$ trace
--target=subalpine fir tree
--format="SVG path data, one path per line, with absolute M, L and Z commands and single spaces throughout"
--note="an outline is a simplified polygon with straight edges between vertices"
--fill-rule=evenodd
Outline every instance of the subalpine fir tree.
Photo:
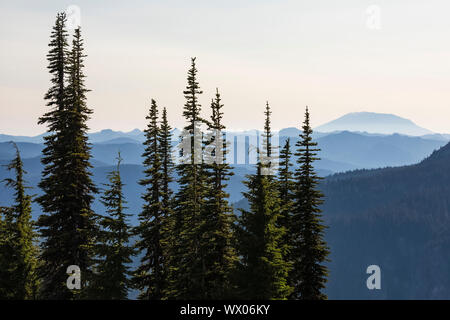
M 207 184 L 208 188 L 203 213 L 204 223 L 202 226 L 201 231 L 204 241 L 202 241 L 204 246 L 206 271 L 205 278 L 204 297 L 208 299 L 222 299 L 231 297 L 233 289 L 231 277 L 237 260 L 237 255 L 233 246 L 233 241 L 232 226 L 235 220 L 233 210 L 228 201 L 229 194 L 224 190 L 227 186 L 226 182 L 233 173 L 230 166 L 226 161 L 226 144 L 223 138 L 223 131 L 225 127 L 222 123 L 223 114 L 222 109 L 223 105 L 218 91 L 216 88 L 216 95 L 211 104 L 211 108 L 212 114 L 208 126 L 210 134 L 206 143 L 205 162 L 206 162 Z
M 161 188 L 162 206 L 163 216 L 168 217 L 172 216 L 173 212 L 173 193 L 170 185 L 173 181 L 172 175 L 174 168 L 174 164 L 172 158 L 172 138 L 171 133 L 172 129 L 169 124 L 167 118 L 167 112 L 166 108 L 163 108 L 162 118 L 159 133 L 159 148 L 162 166 L 162 178 L 161 176 L 162 183 Z
M 292 195 L 294 187 L 293 174 L 291 167 L 293 166 L 291 159 L 292 155 L 290 144 L 290 139 L 288 138 L 285 143 L 285 144 L 280 152 L 279 160 L 278 179 L 278 187 L 280 198 L 282 205 L 289 206 L 292 200 Z
M 239 275 L 238 280 L 240 297 L 246 299 L 286 299 L 292 290 L 287 283 L 287 279 L 290 266 L 283 256 L 284 250 L 283 238 L 285 231 L 284 227 L 278 225 L 277 221 L 281 214 L 281 209 L 279 196 L 272 173 L 271 162 L 272 150 L 270 120 L 270 109 L 267 103 L 265 113 L 266 117 L 263 141 L 263 150 L 259 153 L 256 174 L 248 176 L 247 181 L 244 182 L 247 187 L 248 191 L 243 193 L 250 206 L 250 210 L 242 210 L 237 229 L 238 243 L 238 249 L 241 259 L 238 269 Z
M 322 220 L 320 206 L 323 202 L 322 198 L 323 196 L 317 187 L 320 178 L 316 174 L 313 166 L 313 162 L 319 159 L 316 153 L 321 150 L 317 148 L 317 143 L 312 141 L 312 131 L 309 121 L 309 111 L 306 107 L 303 131 L 300 135 L 300 140 L 296 143 L 297 149 L 296 154 L 298 167 L 295 173 L 295 185 L 294 204 L 292 210 L 291 224 L 290 232 L 292 236 L 292 241 L 291 256 L 293 263 L 293 269 L 290 275 L 290 281 L 293 285 L 294 289 L 291 297 L 295 299 L 304 299 L 308 300 L 327 299 L 326 295 L 321 291 L 325 286 L 327 280 L 328 272 L 327 267 L 323 264 L 328 261 L 327 257 L 329 253 L 324 237 L 324 231 L 325 227 Z
M 14 144 L 16 151 L 16 156 L 10 163 L 7 168 L 14 171 L 15 177 L 11 178 L 5 179 L 6 185 L 14 189 L 15 193 L 15 199 L 12 211 L 7 217 L 5 225 L 7 229 L 6 235 L 10 236 L 7 245 L 12 251 L 10 257 L 5 257 L 10 265 L 9 271 L 13 285 L 10 289 L 9 296 L 14 299 L 21 300 L 36 299 L 38 286 L 37 265 L 37 248 L 34 242 L 36 238 L 34 230 L 34 225 L 31 215 L 31 196 L 27 195 L 25 191 L 27 187 L 24 184 L 24 175 L 26 172 L 23 168 L 23 164 L 18 147 Z
M 286 260 L 290 262 L 289 251 L 291 243 L 290 239 L 291 235 L 288 231 L 290 227 L 290 221 L 293 202 L 294 184 L 292 167 L 293 165 L 291 159 L 292 154 L 290 144 L 290 139 L 288 138 L 285 143 L 285 144 L 280 152 L 279 158 L 278 179 L 278 184 L 277 182 L 281 208 L 281 214 L 277 222 L 279 226 L 283 226 L 287 231 L 283 237 L 283 241 L 286 246 L 286 251 L 284 254 Z
M 46 138 L 42 161 L 45 166 L 42 179 L 39 185 L 44 194 L 37 199 L 45 213 L 38 220 L 43 241 L 41 258 L 43 264 L 41 269 L 42 284 L 41 297 L 48 299 L 73 299 L 86 298 L 87 285 L 91 280 L 95 237 L 98 230 L 95 223 L 95 217 L 91 207 L 93 195 L 97 190 L 91 179 L 90 166 L 90 146 L 88 142 L 86 122 L 92 112 L 86 105 L 86 89 L 84 85 L 83 62 L 84 58 L 83 45 L 79 28 L 75 30 L 71 51 L 67 53 L 67 40 L 65 28 L 65 15 L 59 13 L 50 44 L 51 48 L 48 56 L 50 72 L 53 76 L 52 85 L 45 98 L 53 109 L 38 120 L 40 124 L 47 124 L 49 134 Z M 81 290 L 76 289 L 70 290 L 66 285 L 67 277 L 67 268 L 72 265 L 79 266 L 81 274 Z
M 202 238 L 201 230 L 204 220 L 203 216 L 206 193 L 206 177 L 201 153 L 203 141 L 200 131 L 200 125 L 206 122 L 200 115 L 201 107 L 198 101 L 198 96 L 202 93 L 197 80 L 197 70 L 194 57 L 191 59 L 191 67 L 187 76 L 188 83 L 184 94 L 186 101 L 183 114 L 188 124 L 184 127 L 183 141 L 182 162 L 177 166 L 179 189 L 176 195 L 174 213 L 174 230 L 178 235 L 171 252 L 169 271 L 167 297 L 177 299 L 201 299 L 205 297 L 206 281 L 206 271 L 205 248 L 203 244 L 206 240 Z
M 52 109 L 39 118 L 39 124 L 46 124 L 48 134 L 44 137 L 45 145 L 41 162 L 45 166 L 42 173 L 43 177 L 39 185 L 44 194 L 37 199 L 46 214 L 41 215 L 38 223 L 43 240 L 41 258 L 43 263 L 40 273 L 42 279 L 41 298 L 69 299 L 72 295 L 62 284 L 67 277 L 66 272 L 67 266 L 73 263 L 64 256 L 65 246 L 57 237 L 60 227 L 67 219 L 64 214 L 61 201 L 64 193 L 64 184 L 63 179 L 64 161 L 63 157 L 66 147 L 62 142 L 64 130 L 66 126 L 66 86 L 65 79 L 67 71 L 67 62 L 68 48 L 65 13 L 58 13 L 49 44 L 50 49 L 47 58 L 49 63 L 48 69 L 52 77 L 51 81 L 52 85 L 46 93 L 45 98 L 47 105 Z M 65 235 L 66 244 L 70 238 Z
M 144 173 L 145 177 L 139 183 L 146 188 L 142 198 L 144 201 L 143 209 L 139 216 L 140 223 L 134 232 L 140 237 L 135 246 L 138 250 L 144 253 L 141 259 L 141 263 L 135 272 L 133 280 L 136 288 L 140 290 L 139 299 L 162 299 L 164 291 L 166 287 L 166 274 L 163 247 L 164 249 L 164 212 L 162 200 L 162 174 L 163 166 L 161 157 L 159 140 L 160 136 L 160 130 L 158 122 L 158 111 L 156 101 L 152 99 L 149 114 L 145 119 L 149 120 L 145 133 L 146 139 L 144 143 L 146 147 L 143 156 Z
M 14 240 L 15 236 L 14 217 L 13 208 L 9 207 L 0 207 L 0 300 L 14 299 L 15 287 L 16 287 L 14 274 L 15 268 L 15 255 Z
M 98 237 L 99 242 L 96 249 L 98 257 L 98 262 L 95 268 L 95 276 L 90 291 L 90 295 L 92 298 L 105 300 L 109 299 L 124 300 L 128 298 L 128 293 L 130 286 L 129 276 L 131 275 L 129 264 L 132 262 L 131 257 L 134 253 L 133 249 L 129 244 L 130 232 L 131 228 L 128 223 L 128 218 L 130 214 L 124 213 L 127 208 L 123 193 L 123 184 L 120 173 L 120 164 L 122 160 L 119 152 L 117 159 L 117 168 L 108 174 L 109 183 L 103 185 L 107 188 L 101 198 L 101 203 L 105 206 L 107 215 L 101 216 L 100 219 L 101 230 Z
M 163 108 L 162 117 L 159 133 L 159 150 L 161 161 L 161 186 L 160 190 L 161 194 L 161 217 L 163 218 L 163 222 L 161 225 L 163 256 L 164 261 L 163 265 L 164 269 L 164 278 L 165 280 L 162 295 L 162 299 L 168 299 L 167 291 L 168 287 L 168 280 L 172 251 L 175 247 L 174 244 L 176 243 L 178 236 L 175 226 L 175 219 L 173 207 L 174 205 L 173 192 L 171 188 L 171 184 L 173 181 L 174 164 L 172 158 L 172 129 L 168 122 L 166 108 Z

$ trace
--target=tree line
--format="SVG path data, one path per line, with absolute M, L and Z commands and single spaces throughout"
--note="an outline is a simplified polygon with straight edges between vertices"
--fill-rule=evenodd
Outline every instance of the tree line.
M 142 210 L 139 214 L 139 226 L 130 227 L 120 170 L 121 158 L 118 153 L 116 168 L 108 174 L 108 183 L 99 188 L 92 182 L 87 121 L 93 112 L 87 105 L 84 69 L 84 46 L 80 28 L 75 29 L 70 46 L 65 13 L 59 13 L 52 31 L 47 56 L 51 85 L 44 97 L 49 109 L 37 122 L 48 127 L 41 161 L 44 166 L 39 187 L 43 193 L 35 199 L 43 210 L 36 223 L 31 218 L 31 196 L 26 193 L 25 173 L 19 151 L 8 167 L 16 177 L 5 182 L 15 190 L 14 207 L 0 207 L 0 299 L 127 299 L 130 289 L 139 289 L 139 299 L 325 299 L 324 288 L 329 274 L 325 265 L 329 251 L 323 238 L 325 227 L 321 218 L 322 195 L 317 188 L 319 178 L 312 167 L 319 150 L 312 140 L 307 107 L 299 140 L 294 151 L 288 139 L 280 152 L 280 166 L 274 171 L 271 161 L 273 154 L 270 105 L 266 102 L 263 141 L 254 173 L 247 176 L 245 197 L 249 203 L 249 209 L 236 214 L 225 189 L 234 169 L 225 161 L 215 161 L 217 154 L 227 155 L 227 143 L 213 144 L 225 128 L 223 122 L 224 106 L 218 89 L 210 103 L 210 118 L 203 118 L 199 101 L 202 91 L 198 82 L 196 59 L 192 57 L 187 76 L 183 114 L 190 150 L 180 151 L 184 161 L 176 165 L 172 158 L 172 130 L 167 118 L 167 110 L 158 106 L 153 98 L 148 110 L 143 156 L 144 178 L 137 182 L 144 187 Z M 67 268 L 74 265 L 80 269 L 81 285 L 79 289 L 69 289 L 67 285 Z M 95 195 L 99 193 L 106 212 L 97 214 L 91 208 Z M 206 137 L 194 134 L 198 124 L 205 125 L 212 134 Z M 134 256 L 139 257 L 139 266 L 133 270 L 130 265 Z M 202 152 L 200 159 L 194 149 L 196 145 L 210 152 Z M 297 162 L 294 171 L 293 152 Z M 174 182 L 179 186 L 174 192 Z

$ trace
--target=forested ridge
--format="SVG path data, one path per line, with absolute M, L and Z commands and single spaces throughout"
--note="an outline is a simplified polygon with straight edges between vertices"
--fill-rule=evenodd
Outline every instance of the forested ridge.
M 328 213 L 325 217 L 326 223 L 330 226 L 326 238 L 331 247 L 331 262 L 329 266 L 334 272 L 327 290 L 347 298 L 410 299 L 448 299 L 450 295 L 449 286 L 450 246 L 450 186 L 450 144 L 447 144 L 416 165 L 369 170 L 360 170 L 329 176 L 321 184 L 320 188 L 326 196 L 322 209 Z M 375 263 L 382 268 L 383 288 L 377 292 L 369 292 L 362 284 L 366 276 L 363 272 L 364 267 Z

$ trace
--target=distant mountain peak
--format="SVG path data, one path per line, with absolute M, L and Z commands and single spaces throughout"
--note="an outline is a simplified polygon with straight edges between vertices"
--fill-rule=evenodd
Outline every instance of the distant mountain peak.
M 301 130 L 295 127 L 287 127 L 289 128 L 284 128 L 279 131 L 279 135 L 281 136 L 294 137 L 298 137 L 301 132 Z
M 142 133 L 142 131 L 140 129 L 136 128 L 131 131 L 127 133 L 129 134 L 131 134 L 138 135 Z
M 315 128 L 315 130 L 320 132 L 347 131 L 351 131 L 386 134 L 393 134 L 395 133 L 414 136 L 420 136 L 433 133 L 433 132 L 417 125 L 412 121 L 393 114 L 366 112 L 353 112 L 344 115 L 336 119 Z

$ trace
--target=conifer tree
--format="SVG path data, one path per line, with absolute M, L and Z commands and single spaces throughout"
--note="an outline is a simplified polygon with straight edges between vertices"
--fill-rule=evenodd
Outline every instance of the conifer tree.
M 159 149 L 161 158 L 162 168 L 162 178 L 161 176 L 162 183 L 161 188 L 162 206 L 163 216 L 169 217 L 173 214 L 172 210 L 173 202 L 173 193 L 171 189 L 170 185 L 173 181 L 172 175 L 174 168 L 174 164 L 172 158 L 172 138 L 171 133 L 172 129 L 169 124 L 167 118 L 167 112 L 166 108 L 163 108 L 162 118 L 159 133 Z
M 222 299 L 232 296 L 232 286 L 231 275 L 236 264 L 237 256 L 232 242 L 233 236 L 231 228 L 235 220 L 232 208 L 229 204 L 228 200 L 229 194 L 224 190 L 227 186 L 226 182 L 233 173 L 230 165 L 226 163 L 225 159 L 227 151 L 225 142 L 223 138 L 223 131 L 225 127 L 222 123 L 223 114 L 222 110 L 223 106 L 220 95 L 216 88 L 216 95 L 211 104 L 212 115 L 208 127 L 210 134 L 206 147 L 208 151 L 205 155 L 206 160 L 207 186 L 206 202 L 203 208 L 204 223 L 201 229 L 204 241 L 205 262 L 206 266 L 204 297 L 208 299 Z
M 161 160 L 161 205 L 161 216 L 163 217 L 161 226 L 162 230 L 162 238 L 161 242 L 163 254 L 164 281 L 164 287 L 162 290 L 162 299 L 168 299 L 168 281 L 172 252 L 178 237 L 175 227 L 175 217 L 173 208 L 174 206 L 173 192 L 171 188 L 171 184 L 173 181 L 174 164 L 172 158 L 172 129 L 168 122 L 166 108 L 163 108 L 162 117 L 159 133 L 159 149 Z
M 327 280 L 328 272 L 327 267 L 323 264 L 328 260 L 327 258 L 329 251 L 324 240 L 324 231 L 325 227 L 322 220 L 320 206 L 323 202 L 321 193 L 318 189 L 319 178 L 314 171 L 313 162 L 319 159 L 316 153 L 321 150 L 317 148 L 317 143 L 312 141 L 312 131 L 309 121 L 309 112 L 306 106 L 305 117 L 303 125 L 303 130 L 300 135 L 300 139 L 296 144 L 297 148 L 296 152 L 298 167 L 295 173 L 295 190 L 290 232 L 293 238 L 291 251 L 291 255 L 293 262 L 293 269 L 290 275 L 290 281 L 293 285 L 294 289 L 291 298 L 298 299 L 314 300 L 327 298 L 325 294 L 320 291 L 324 288 Z
M 283 240 L 286 251 L 284 254 L 286 260 L 290 262 L 289 252 L 291 244 L 291 239 L 290 241 L 291 234 L 289 231 L 291 214 L 293 203 L 294 184 L 292 168 L 293 165 L 291 159 L 292 154 L 290 144 L 290 139 L 288 138 L 285 143 L 285 144 L 280 152 L 278 174 L 278 190 L 280 199 L 281 213 L 278 221 L 278 225 L 284 227 L 286 231 Z
M 100 217 L 100 224 L 102 228 L 97 239 L 101 242 L 97 246 L 97 253 L 99 258 L 93 283 L 91 286 L 91 297 L 104 300 L 109 299 L 123 300 L 127 299 L 130 286 L 130 281 L 128 277 L 131 275 L 129 264 L 132 262 L 131 257 L 134 253 L 133 249 L 129 244 L 130 232 L 131 228 L 128 223 L 128 218 L 130 214 L 124 213 L 127 208 L 123 193 L 123 184 L 120 173 L 120 166 L 122 159 L 119 152 L 117 159 L 117 168 L 108 174 L 109 183 L 105 184 L 106 189 L 101 198 L 101 203 L 105 206 L 107 215 Z
M 14 260 L 15 253 L 14 242 L 15 234 L 13 209 L 10 207 L 0 207 L 0 300 L 14 299 L 15 287 L 16 287 L 14 274 L 15 268 L 15 258 Z
M 87 135 L 88 128 L 86 123 L 92 112 L 86 105 L 86 89 L 84 85 L 83 63 L 85 56 L 79 27 L 75 31 L 71 51 L 67 51 L 67 33 L 65 29 L 65 13 L 58 14 L 50 45 L 51 49 L 48 55 L 49 70 L 52 75 L 52 86 L 45 97 L 52 110 L 39 119 L 39 124 L 47 124 L 49 135 L 45 137 L 45 145 L 42 162 L 45 166 L 42 179 L 39 185 L 44 194 L 37 199 L 44 212 L 38 220 L 43 241 L 41 258 L 43 263 L 41 270 L 42 286 L 41 297 L 48 299 L 71 299 L 86 298 L 87 285 L 91 279 L 95 239 L 98 229 L 95 223 L 95 217 L 91 207 L 93 195 L 97 190 L 91 179 L 90 150 Z M 67 268 L 72 265 L 79 266 L 81 273 L 81 290 L 69 290 L 66 285 Z
M 144 201 L 143 209 L 139 216 L 140 223 L 135 232 L 140 238 L 136 244 L 136 248 L 140 251 L 144 253 L 141 259 L 141 264 L 135 272 L 134 279 L 135 285 L 140 291 L 139 299 L 161 299 L 166 286 L 166 276 L 164 264 L 164 236 L 163 232 L 164 218 L 163 205 L 161 201 L 163 192 L 162 188 L 163 168 L 159 144 L 160 130 L 158 123 L 158 111 L 156 101 L 152 99 L 149 114 L 146 118 L 149 121 L 145 133 L 146 139 L 144 143 L 146 147 L 143 156 L 144 173 L 145 177 L 139 183 L 146 188 L 142 198 Z
M 38 280 L 36 268 L 37 268 L 37 249 L 34 243 L 36 236 L 34 230 L 34 225 L 31 215 L 31 196 L 27 195 L 25 191 L 27 187 L 25 186 L 24 175 L 26 172 L 23 168 L 23 164 L 18 147 L 14 144 L 16 151 L 16 156 L 10 163 L 7 168 L 14 171 L 15 179 L 11 178 L 5 179 L 6 185 L 14 189 L 15 193 L 14 204 L 12 208 L 12 217 L 8 216 L 7 221 L 7 227 L 11 233 L 10 234 L 9 245 L 12 250 L 12 256 L 6 257 L 12 265 L 12 270 L 10 269 L 11 280 L 13 285 L 10 295 L 13 299 L 22 300 L 37 299 Z
M 290 139 L 288 138 L 285 143 L 285 144 L 280 152 L 280 157 L 278 175 L 278 182 L 279 180 L 278 186 L 280 198 L 283 205 L 289 205 L 292 199 L 292 193 L 294 188 L 293 173 L 291 168 L 293 165 L 291 161 L 292 152 L 290 145 Z
M 198 134 L 200 125 L 206 122 L 200 115 L 201 106 L 197 100 L 201 92 L 197 79 L 197 70 L 194 57 L 192 59 L 187 79 L 188 83 L 184 94 L 186 101 L 183 114 L 188 124 L 184 127 L 184 145 L 188 145 L 187 150 L 182 150 L 183 162 L 177 166 L 179 189 L 176 195 L 174 213 L 174 231 L 179 235 L 171 250 L 171 260 L 169 270 L 169 286 L 167 292 L 168 298 L 183 299 L 200 299 L 204 298 L 206 281 L 205 277 L 206 271 L 205 251 L 201 231 L 204 220 L 203 216 L 206 192 L 206 177 L 202 162 L 201 151 L 203 143 L 201 134 Z
M 277 221 L 281 213 L 280 199 L 274 180 L 271 174 L 271 152 L 270 106 L 266 104 L 266 116 L 263 140 L 263 150 L 259 154 L 256 174 L 248 176 L 245 182 L 248 191 L 243 193 L 250 205 L 250 210 L 242 210 L 237 229 L 239 255 L 242 257 L 239 266 L 239 294 L 241 298 L 250 299 L 286 299 L 292 290 L 287 283 L 287 279 L 290 266 L 283 256 L 285 249 L 282 241 L 285 231 L 284 227 L 278 225 Z
M 268 101 L 266 101 L 266 106 L 264 114 L 265 114 L 265 121 L 263 137 L 263 146 L 262 155 L 262 162 L 265 167 L 269 167 L 270 170 L 272 166 L 271 160 L 272 152 L 272 138 L 270 117 L 271 113 L 270 107 Z M 267 175 L 270 177 L 273 175 L 269 174 Z M 268 171 L 268 173 L 273 173 L 269 171 Z

